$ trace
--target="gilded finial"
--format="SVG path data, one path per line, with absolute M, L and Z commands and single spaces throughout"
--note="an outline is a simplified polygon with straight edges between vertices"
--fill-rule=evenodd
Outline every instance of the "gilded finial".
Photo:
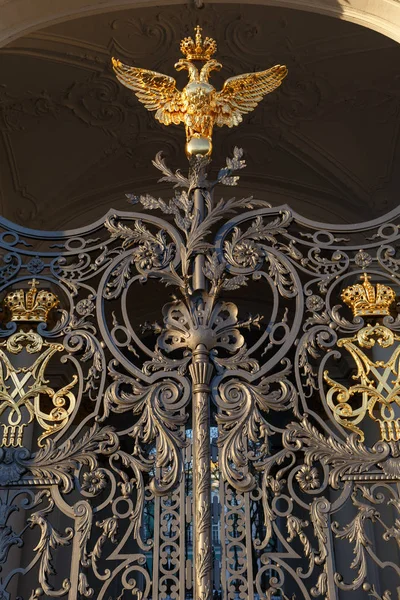
M 198 24 L 195 28 L 195 31 L 196 45 L 200 45 L 201 43 L 201 37 L 202 39 L 201 32 L 202 30 L 200 26 Z
M 222 90 L 217 91 L 209 81 L 212 71 L 221 69 L 222 65 L 212 57 L 217 50 L 216 41 L 209 37 L 203 39 L 201 26 L 196 26 L 194 39 L 188 36 L 181 41 L 180 48 L 184 57 L 175 64 L 177 71 L 188 70 L 189 81 L 182 91 L 177 89 L 175 78 L 149 70 L 126 65 L 113 57 L 112 64 L 118 80 L 126 87 L 134 91 L 138 99 L 149 111 L 155 111 L 155 118 L 164 125 L 184 123 L 186 131 L 186 153 L 188 157 L 200 155 L 209 156 L 212 151 L 212 135 L 214 126 L 225 126 L 231 127 L 241 124 L 244 114 L 252 112 L 263 98 L 280 86 L 287 73 L 287 68 L 281 65 L 277 65 L 264 71 L 244 74 L 229 78 L 225 82 Z M 200 70 L 192 61 L 201 61 L 205 63 Z
M 8 321 L 17 322 L 33 322 L 38 323 L 47 321 L 50 311 L 59 304 L 59 298 L 49 290 L 38 290 L 39 282 L 35 278 L 28 282 L 31 287 L 27 291 L 22 289 L 10 291 L 3 300 L 3 306 L 6 310 Z
M 31 289 L 36 289 L 40 282 L 34 278 L 32 280 L 28 281 L 28 283 L 31 287 Z
M 396 295 L 393 289 L 389 286 L 379 283 L 375 286 L 370 282 L 371 278 L 367 273 L 363 273 L 360 278 L 363 283 L 350 286 L 346 288 L 342 291 L 341 298 L 352 310 L 354 316 L 385 316 L 390 314 L 390 305 L 396 300 Z

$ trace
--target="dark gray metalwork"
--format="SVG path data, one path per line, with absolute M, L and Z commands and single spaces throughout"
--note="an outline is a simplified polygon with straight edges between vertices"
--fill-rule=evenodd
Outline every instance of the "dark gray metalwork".
M 207 159 L 193 158 L 188 178 L 179 172 L 173 173 L 159 155 L 154 164 L 175 188 L 170 202 L 148 196 L 129 197 L 139 212 L 113 212 L 91 226 L 68 232 L 28 231 L 2 219 L 0 239 L 3 263 L 0 272 L 2 292 L 25 287 L 32 276 L 60 297 L 60 305 L 53 320 L 21 335 L 15 322 L 1 325 L 2 371 L 0 403 L 21 385 L 24 372 L 38 381 L 33 361 L 45 347 L 55 349 L 42 380 L 72 405 L 65 424 L 53 432 L 35 415 L 21 432 L 23 446 L 7 430 L 10 407 L 3 411 L 4 435 L 0 455 L 0 599 L 36 600 L 41 597 L 170 599 L 249 598 L 355 598 L 395 599 L 399 588 L 400 507 L 398 442 L 381 442 L 373 423 L 364 443 L 337 424 L 329 409 L 323 373 L 328 367 L 342 382 L 351 381 L 351 366 L 335 346 L 339 337 L 357 333 L 365 323 L 341 304 L 340 291 L 366 270 L 377 281 L 399 286 L 399 209 L 367 224 L 336 226 L 312 222 L 292 212 L 288 206 L 274 207 L 253 199 L 217 200 L 215 184 L 233 186 L 244 163 L 241 150 L 236 149 L 214 183 L 207 178 Z M 385 317 L 384 325 L 394 333 L 400 329 L 399 317 Z M 148 212 L 154 209 L 164 214 L 163 219 Z M 15 363 L 7 372 L 6 357 Z M 42 411 L 50 410 L 43 400 Z

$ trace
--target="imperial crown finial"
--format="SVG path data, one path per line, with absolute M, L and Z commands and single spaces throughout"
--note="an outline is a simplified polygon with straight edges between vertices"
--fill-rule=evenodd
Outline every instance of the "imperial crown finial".
M 217 44 L 215 40 L 209 37 L 202 39 L 202 28 L 199 26 L 195 26 L 195 41 L 190 37 L 185 38 L 181 41 L 180 48 L 183 55 L 190 61 L 194 60 L 201 61 L 208 61 L 214 55 L 217 50 Z
M 368 274 L 364 273 L 360 278 L 363 282 L 362 284 L 357 283 L 344 289 L 341 295 L 342 300 L 352 309 L 354 316 L 384 316 L 389 315 L 390 305 L 395 301 L 396 295 L 393 289 L 389 286 L 379 283 L 375 286 L 370 282 L 371 278 Z
M 35 279 L 28 282 L 31 287 L 28 291 L 22 289 L 10 291 L 3 300 L 3 306 L 6 310 L 8 321 L 19 322 L 46 322 L 50 311 L 59 304 L 59 300 L 57 296 L 50 291 L 46 290 L 38 290 L 39 281 Z
M 120 60 L 113 58 L 112 65 L 118 79 L 125 87 L 132 90 L 148 110 L 155 112 L 155 117 L 160 123 L 167 125 L 184 123 L 186 132 L 186 143 L 185 150 L 189 159 L 195 156 L 210 156 L 212 152 L 212 137 L 214 125 L 220 127 L 226 126 L 231 127 L 239 125 L 243 119 L 243 115 L 252 112 L 263 98 L 279 87 L 287 74 L 287 68 L 282 65 L 276 65 L 263 71 L 247 73 L 228 78 L 225 82 L 221 90 L 217 90 L 209 81 L 212 72 L 220 69 L 223 65 L 211 56 L 217 51 L 217 43 L 210 37 L 202 38 L 201 27 L 196 26 L 194 40 L 189 37 L 182 39 L 180 47 L 185 57 L 176 62 L 175 67 L 177 71 L 188 70 L 189 80 L 183 90 L 178 90 L 176 80 L 171 76 L 141 68 L 124 64 Z M 206 63 L 199 69 L 198 60 Z

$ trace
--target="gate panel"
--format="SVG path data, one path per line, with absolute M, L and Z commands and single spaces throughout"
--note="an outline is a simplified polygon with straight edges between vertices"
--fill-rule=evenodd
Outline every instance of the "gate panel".
M 192 158 L 189 176 L 172 172 L 159 155 L 154 164 L 176 188 L 169 202 L 148 196 L 132 197 L 136 212 L 111 213 L 94 225 L 72 232 L 35 232 L 1 221 L 3 311 L 0 347 L 0 485 L 0 598 L 35 600 L 42 597 L 170 599 L 254 599 L 369 598 L 393 600 L 399 591 L 399 390 L 400 322 L 397 311 L 399 211 L 361 225 L 335 226 L 311 222 L 282 207 L 275 208 L 253 199 L 219 200 L 214 185 L 235 185 L 236 171 L 245 167 L 241 151 L 237 149 L 214 183 L 206 178 L 208 159 Z

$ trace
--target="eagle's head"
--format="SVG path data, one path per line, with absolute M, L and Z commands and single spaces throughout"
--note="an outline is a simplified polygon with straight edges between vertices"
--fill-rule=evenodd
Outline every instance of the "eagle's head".
M 212 60 L 207 61 L 205 65 L 202 68 L 200 72 L 200 81 L 203 82 L 208 82 L 208 81 L 211 71 L 215 70 L 219 71 L 222 67 L 222 64 L 215 59 L 210 59 Z
M 189 74 L 189 81 L 191 82 L 200 80 L 199 79 L 199 72 L 195 65 L 190 61 L 186 59 L 180 59 L 174 66 L 177 71 L 187 70 Z

